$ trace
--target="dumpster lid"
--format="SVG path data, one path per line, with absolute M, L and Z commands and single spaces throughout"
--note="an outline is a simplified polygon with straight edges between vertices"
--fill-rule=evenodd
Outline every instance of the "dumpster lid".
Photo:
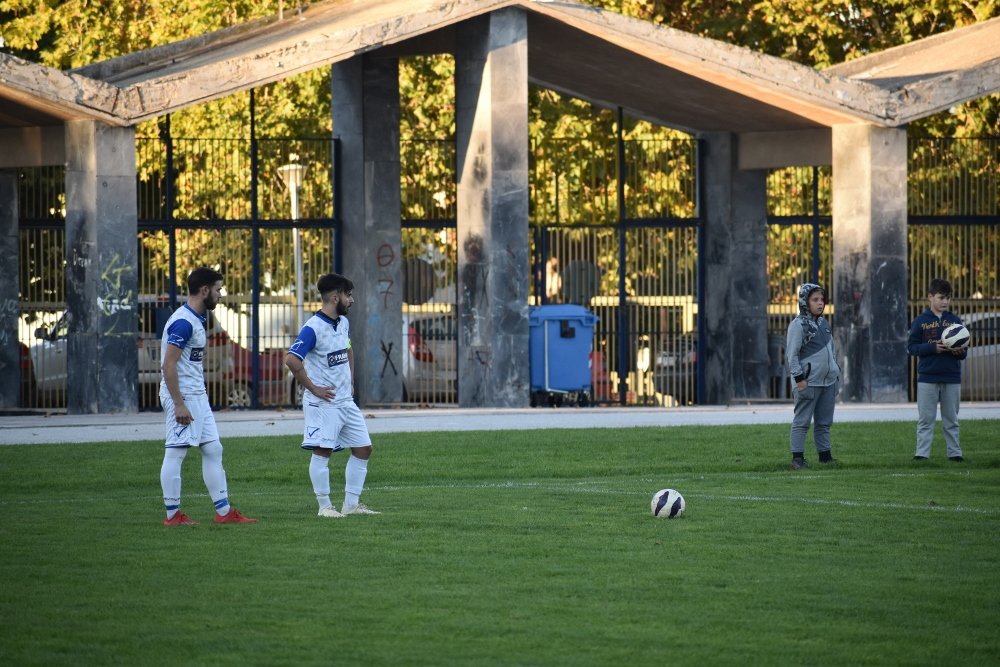
M 532 307 L 529 312 L 529 324 L 538 324 L 544 321 L 559 320 L 576 320 L 585 325 L 592 325 L 600 319 L 581 305 L 571 304 L 550 304 L 545 305 Z

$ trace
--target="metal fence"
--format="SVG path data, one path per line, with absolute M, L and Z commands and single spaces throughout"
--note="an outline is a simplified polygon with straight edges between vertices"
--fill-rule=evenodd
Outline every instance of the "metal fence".
M 209 398 L 216 407 L 286 406 L 301 399 L 283 365 L 285 353 L 305 318 L 320 306 L 312 288 L 321 275 L 335 269 L 339 226 L 334 216 L 334 167 L 336 140 L 310 139 L 241 141 L 143 137 L 137 140 L 139 231 L 137 242 L 139 297 L 139 404 L 142 409 L 158 408 L 160 338 L 165 321 L 186 296 L 185 276 L 201 264 L 220 268 L 225 276 L 225 297 L 210 317 L 205 364 Z M 57 409 L 65 406 L 65 275 L 64 180 L 62 168 L 22 170 L 20 182 L 20 265 L 21 309 L 18 336 L 32 360 L 23 382 L 22 405 Z M 281 175 L 288 165 L 306 168 L 293 198 Z
M 338 266 L 339 228 L 336 218 L 336 142 L 328 139 L 193 140 L 153 136 L 138 140 L 139 210 L 140 364 L 158 354 L 158 335 L 166 316 L 185 295 L 183 277 L 197 264 L 223 267 L 228 294 L 214 316 L 209 385 L 216 406 L 289 405 L 296 401 L 294 388 L 279 363 L 303 317 L 319 304 L 305 302 L 318 276 Z M 615 142 L 611 137 L 591 141 L 549 140 L 532 146 L 530 180 L 531 304 L 580 303 L 598 315 L 590 361 L 595 401 L 671 405 L 697 401 L 698 231 L 696 184 L 697 143 L 691 140 Z M 1000 312 L 997 140 L 913 139 L 910 145 L 910 300 L 913 317 L 924 307 L 929 278 L 946 277 L 955 285 L 954 310 L 971 322 L 977 359 L 966 363 L 964 400 L 995 400 L 1000 381 L 995 315 Z M 403 374 L 407 401 L 419 403 L 455 403 L 457 374 L 454 143 L 449 141 L 404 141 L 401 151 L 404 277 Z M 768 178 L 768 274 L 770 282 L 769 329 L 780 340 L 795 309 L 795 287 L 806 280 L 831 284 L 830 168 L 776 169 Z M 62 168 L 22 170 L 20 182 L 21 239 L 19 339 L 33 350 L 58 341 L 58 321 L 65 304 L 64 182 Z M 65 406 L 65 370 L 52 366 L 54 355 L 38 354 L 25 384 L 24 403 L 49 407 Z M 307 166 L 295 201 L 280 175 L 286 165 Z M 156 372 L 140 378 L 142 407 L 156 407 Z M 788 384 L 775 380 L 771 396 L 785 398 Z

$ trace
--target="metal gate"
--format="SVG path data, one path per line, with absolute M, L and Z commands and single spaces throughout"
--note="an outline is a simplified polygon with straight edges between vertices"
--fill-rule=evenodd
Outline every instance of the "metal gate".
M 335 139 L 223 140 L 171 139 L 168 135 L 138 139 L 140 331 L 140 405 L 155 408 L 159 336 L 166 317 L 185 297 L 184 275 L 197 265 L 218 266 L 226 275 L 226 297 L 213 316 L 208 379 L 213 402 L 219 407 L 276 406 L 296 403 L 294 388 L 280 363 L 303 318 L 318 306 L 312 287 L 320 275 L 337 267 L 339 225 L 336 219 Z M 695 190 L 696 142 L 687 141 L 603 139 L 552 141 L 532 147 L 531 190 L 531 304 L 580 303 L 598 315 L 590 361 L 596 402 L 677 405 L 698 401 L 698 224 Z M 974 347 L 965 366 L 964 400 L 997 400 L 1000 375 L 997 347 L 1000 311 L 999 140 L 910 139 L 909 251 L 911 315 L 924 308 L 929 278 L 946 277 L 956 286 L 953 309 L 970 323 Z M 454 403 L 457 399 L 457 340 L 454 316 L 456 274 L 454 142 L 404 142 L 402 153 L 404 295 L 404 384 L 407 400 L 419 403 Z M 25 360 L 22 405 L 65 406 L 65 326 L 59 322 L 65 306 L 64 176 L 62 168 L 21 170 L 19 199 L 21 315 L 17 329 Z M 771 293 L 768 309 L 773 375 L 770 396 L 784 399 L 788 389 L 782 368 L 784 331 L 796 311 L 795 288 L 805 280 L 831 284 L 830 168 L 776 170 L 768 176 L 768 271 Z M 282 176 L 298 178 L 294 196 Z
M 143 137 L 137 139 L 139 230 L 137 241 L 139 295 L 138 300 L 139 408 L 158 408 L 160 338 L 167 318 L 186 299 L 186 275 L 197 266 L 213 266 L 225 275 L 223 300 L 209 316 L 205 369 L 209 398 L 216 408 L 285 406 L 300 402 L 300 395 L 284 366 L 285 353 L 305 319 L 320 306 L 314 286 L 320 275 L 335 270 L 340 226 L 334 218 L 333 170 L 336 140 L 314 139 L 242 141 Z M 65 241 L 63 169 L 21 170 L 21 311 L 18 334 L 26 361 L 22 381 L 22 406 L 59 409 L 66 405 Z

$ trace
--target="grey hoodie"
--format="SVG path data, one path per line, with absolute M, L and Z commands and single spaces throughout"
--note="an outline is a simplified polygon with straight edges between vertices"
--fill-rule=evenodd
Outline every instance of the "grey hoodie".
M 806 378 L 808 386 L 828 386 L 838 382 L 840 375 L 840 369 L 837 363 L 832 333 L 829 324 L 822 316 L 812 318 L 808 309 L 808 298 L 811 293 L 822 288 L 818 285 L 808 283 L 801 286 L 799 290 L 799 315 L 792 320 L 788 328 L 786 338 L 786 353 L 788 369 L 794 384 Z

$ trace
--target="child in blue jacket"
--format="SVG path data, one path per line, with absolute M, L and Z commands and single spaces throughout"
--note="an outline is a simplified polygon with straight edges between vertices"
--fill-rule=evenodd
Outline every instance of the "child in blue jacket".
M 952 295 L 952 286 L 947 280 L 935 279 L 930 282 L 928 289 L 929 307 L 913 321 L 909 331 L 908 350 L 910 355 L 918 357 L 918 379 L 917 392 L 918 422 L 917 426 L 915 460 L 927 460 L 930 455 L 938 405 L 940 409 L 948 459 L 954 462 L 964 461 L 959 441 L 959 414 L 961 378 L 961 361 L 966 358 L 968 348 L 950 349 L 941 344 L 941 336 L 945 328 L 955 323 L 962 323 L 961 318 L 949 311 Z

